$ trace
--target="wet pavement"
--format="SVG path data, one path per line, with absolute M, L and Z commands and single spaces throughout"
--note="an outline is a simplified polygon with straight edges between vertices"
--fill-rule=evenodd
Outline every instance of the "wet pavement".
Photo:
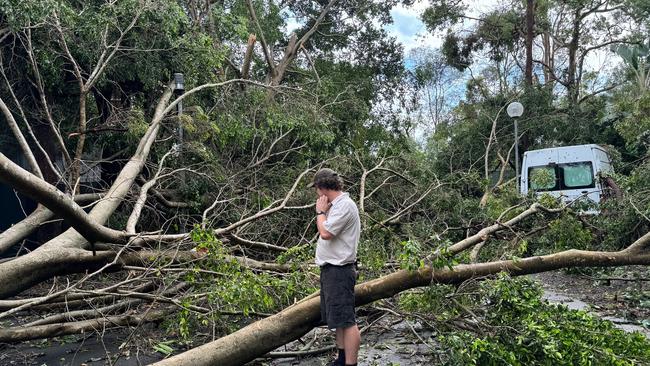
M 414 334 L 414 330 L 421 339 L 431 343 L 431 331 L 423 330 L 418 323 L 399 321 L 388 316 L 385 320 L 373 325 L 372 331 L 362 335 L 362 342 L 359 354 L 358 366 L 386 366 L 409 365 L 417 366 L 431 365 L 436 356 L 432 346 L 426 345 Z M 324 354 L 300 359 L 280 359 L 263 361 L 259 360 L 255 365 L 282 366 L 318 366 L 325 365 L 334 359 L 336 352 L 333 350 Z M 334 333 L 322 328 L 317 328 L 306 335 L 302 340 L 309 340 L 315 336 L 322 340 L 322 346 L 329 344 L 334 344 Z M 286 349 L 293 349 L 300 346 L 300 342 L 293 342 L 275 351 L 282 351 Z
M 79 335 L 59 337 L 37 341 L 24 342 L 16 345 L 0 344 L 0 365 L 69 366 L 101 366 L 107 365 L 124 366 L 132 366 L 147 365 L 165 357 L 154 352 L 150 348 L 132 347 L 123 350 L 119 348 L 130 334 L 122 329 L 106 330 L 102 337 L 99 333 L 94 332 L 84 335 Z
M 583 301 L 561 294 L 549 289 L 545 289 L 542 298 L 546 300 L 550 303 L 561 304 L 572 310 L 581 310 L 589 312 L 598 316 L 602 319 L 607 320 L 613 323 L 615 327 L 616 327 L 627 332 L 632 332 L 637 331 L 643 334 L 650 339 L 650 330 L 639 325 L 634 324 L 630 321 L 619 317 L 611 316 L 603 316 L 593 309 L 591 305 Z

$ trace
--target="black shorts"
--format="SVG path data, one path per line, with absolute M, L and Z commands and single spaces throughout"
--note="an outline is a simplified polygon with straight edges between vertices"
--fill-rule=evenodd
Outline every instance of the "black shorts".
M 355 306 L 354 287 L 356 283 L 356 270 L 354 264 L 350 264 L 342 266 L 336 266 L 327 264 L 321 267 L 320 283 L 321 289 L 320 295 L 321 305 L 321 322 L 327 325 L 329 329 L 340 328 L 346 328 L 356 324 L 355 315 Z

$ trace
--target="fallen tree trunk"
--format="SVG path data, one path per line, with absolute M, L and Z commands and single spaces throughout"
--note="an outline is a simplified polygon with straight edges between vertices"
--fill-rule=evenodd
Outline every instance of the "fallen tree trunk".
M 615 252 L 604 252 L 573 250 L 568 250 L 554 254 L 511 260 L 462 265 L 458 265 L 452 268 L 436 269 L 425 267 L 415 271 L 400 271 L 357 285 L 355 289 L 356 306 L 364 305 L 380 299 L 391 297 L 401 292 L 416 287 L 427 286 L 432 283 L 447 284 L 457 284 L 472 278 L 483 277 L 503 272 L 516 276 L 549 271 L 570 267 L 597 266 L 601 267 L 631 265 L 650 264 L 650 253 L 632 250 L 626 250 Z M 320 297 L 312 296 L 274 315 L 251 324 L 227 336 L 156 363 L 159 366 L 208 365 L 231 366 L 242 365 L 282 345 L 301 337 L 317 325 L 320 319 Z M 650 231 L 629 247 L 631 248 L 645 247 L 650 241 Z
M 42 204 L 55 213 L 62 217 L 79 233 L 87 240 L 93 243 L 98 241 L 123 244 L 128 241 L 129 235 L 125 232 L 120 231 L 108 228 L 96 222 L 70 197 L 66 195 L 54 186 L 26 171 L 6 157 L 4 154 L 0 153 L 0 182 L 7 184 L 23 194 Z
M 94 256 L 90 251 L 72 248 L 63 248 L 59 254 L 53 257 L 48 264 L 50 270 L 60 274 L 82 273 L 90 270 L 95 271 L 107 265 L 106 271 L 118 271 L 124 266 L 160 264 L 177 263 L 189 263 L 210 258 L 203 254 L 190 251 L 157 251 L 145 250 L 122 253 L 117 259 L 118 252 L 112 251 L 98 251 Z M 278 272 L 285 273 L 291 271 L 289 266 L 272 263 L 261 262 L 247 258 L 231 256 L 225 256 L 224 261 L 236 261 L 242 266 L 253 270 Z M 24 267 L 32 277 L 25 280 L 26 282 L 39 280 L 43 272 L 38 270 L 42 263 L 27 256 L 21 256 L 12 261 Z M 0 309 L 13 309 L 17 307 L 40 303 L 44 298 L 40 297 L 35 299 L 17 300 L 6 300 L 0 301 Z M 6 316 L 3 312 L 0 317 Z
M 127 253 L 122 255 L 119 261 L 122 265 L 147 265 L 155 261 L 166 261 L 176 263 L 188 263 L 194 261 L 199 261 L 208 258 L 205 254 L 191 251 L 171 251 L 165 252 L 157 251 L 143 250 Z M 285 273 L 290 271 L 290 266 L 274 263 L 270 263 L 258 261 L 249 258 L 228 255 L 224 256 L 224 261 L 237 261 L 242 267 L 246 267 L 250 269 L 272 271 Z
M 73 229 L 69 229 L 32 252 L 8 262 L 0 264 L 0 298 L 5 298 L 16 294 L 42 281 L 63 273 L 68 273 L 72 270 L 79 271 L 85 267 L 90 267 L 103 258 L 93 258 L 92 254 L 88 256 L 85 250 L 89 243 L 83 236 Z M 151 123 L 147 131 L 140 141 L 137 149 L 132 158 L 128 161 L 103 199 L 92 209 L 87 216 L 99 225 L 103 225 L 117 208 L 124 198 L 143 167 L 158 133 L 161 121 L 165 114 L 165 108 L 172 94 L 172 90 L 169 86 L 159 101 Z
M 62 323 L 0 329 L 0 342 L 19 342 L 28 340 L 83 333 L 87 331 L 103 330 L 104 328 L 129 325 L 139 325 L 146 322 L 163 321 L 167 315 L 176 309 L 176 307 L 162 310 L 154 310 L 147 312 L 143 315 L 127 315 L 111 316 L 95 319 L 73 322 Z
M 10 227 L 1 233 L 0 234 L 0 254 L 6 251 L 16 244 L 30 235 L 35 231 L 45 222 L 54 218 L 54 213 L 48 209 L 42 206 L 40 206 L 24 219 L 18 223 Z
M 75 319 L 91 318 L 92 319 L 104 316 L 109 313 L 128 308 L 133 305 L 136 305 L 145 301 L 141 299 L 133 299 L 131 300 L 121 302 L 95 309 L 91 309 L 72 311 L 57 314 L 25 324 L 21 327 L 31 327 L 50 324 L 63 323 L 70 321 L 75 321 Z
M 13 246 L 33 233 L 44 223 L 55 218 L 55 214 L 50 210 L 40 204 L 35 211 L 34 211 L 24 219 L 8 228 L 0 234 L 0 255 Z M 74 197 L 75 202 L 82 204 L 94 201 L 99 199 L 102 196 L 98 194 L 81 194 Z
M 88 305 L 88 301 L 92 301 L 94 305 L 101 304 L 108 302 L 114 301 L 114 297 L 109 295 L 108 296 L 100 295 L 91 295 L 84 293 L 75 292 L 70 294 L 65 294 L 57 298 L 51 298 L 47 301 L 48 296 L 10 300 L 0 300 L 0 311 L 10 310 L 27 304 L 39 303 L 40 305 L 31 306 L 31 309 L 36 309 L 50 311 L 53 309 L 61 308 L 68 310 L 76 308 L 83 305 Z M 155 288 L 155 284 L 151 281 L 133 289 L 133 291 L 146 292 L 151 291 Z M 46 303 L 40 303 L 45 299 Z

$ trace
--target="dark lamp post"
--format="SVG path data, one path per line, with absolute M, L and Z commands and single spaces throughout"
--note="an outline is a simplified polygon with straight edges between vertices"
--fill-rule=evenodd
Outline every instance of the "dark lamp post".
M 179 94 L 182 94 L 184 90 L 184 75 L 181 73 L 175 73 L 173 74 L 174 78 L 174 91 Z
M 184 75 L 181 73 L 173 73 L 174 81 L 174 92 L 177 96 L 183 94 L 184 90 Z M 180 142 L 179 149 L 183 142 L 183 130 L 181 120 L 180 118 L 183 112 L 183 107 L 182 100 L 179 100 L 177 104 L 177 114 L 179 118 L 178 121 L 178 126 L 179 144 Z

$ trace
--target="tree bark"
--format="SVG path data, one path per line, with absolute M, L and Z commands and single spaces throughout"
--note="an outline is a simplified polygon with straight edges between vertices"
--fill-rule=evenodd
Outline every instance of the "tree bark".
M 18 223 L 12 226 L 0 234 L 0 254 L 5 252 L 16 244 L 30 235 L 40 227 L 40 225 L 54 217 L 54 213 L 43 206 L 38 206 L 37 209 L 24 219 Z
M 250 34 L 248 40 L 247 47 L 241 72 L 241 79 L 248 79 L 252 58 L 254 47 L 256 41 L 256 37 L 254 34 Z
M 0 342 L 18 342 L 35 339 L 82 333 L 85 331 L 93 331 L 110 327 L 130 325 L 139 325 L 146 322 L 162 321 L 168 314 L 177 308 L 173 307 L 165 310 L 154 310 L 147 312 L 143 315 L 126 315 L 112 316 L 89 320 L 74 322 L 51 324 L 23 327 L 17 327 L 0 329 Z
M 574 18 L 572 28 L 571 40 L 568 46 L 568 58 L 567 81 L 567 89 L 569 98 L 569 102 L 572 106 L 577 102 L 579 90 L 579 86 L 576 82 L 577 64 L 577 54 L 579 45 L 580 31 L 580 27 L 582 18 L 580 13 L 581 8 L 577 8 L 574 13 Z
M 13 116 L 13 115 L 7 106 L 0 97 L 0 109 L 4 115 L 10 128 L 12 131 L 32 171 L 32 173 L 42 179 L 43 177 L 39 166 L 33 153 Z
M 39 205 L 35 211 L 21 221 L 15 224 L 0 234 L 0 255 L 13 246 L 33 233 L 45 222 L 55 218 L 55 214 L 50 210 L 43 206 Z M 82 203 L 86 203 L 94 201 L 100 198 L 100 194 L 83 194 L 75 196 L 75 202 Z
M 4 154 L 0 153 L 0 181 L 8 185 L 50 209 L 71 224 L 71 226 L 87 240 L 93 243 L 99 241 L 123 244 L 127 242 L 129 236 L 124 232 L 111 229 L 94 222 L 84 210 L 76 204 L 74 200 L 44 180 L 39 178 L 24 170 L 5 156 Z
M 525 44 L 526 52 L 525 75 L 525 81 L 527 86 L 532 86 L 533 78 L 533 40 L 535 36 L 534 31 L 534 24 L 535 16 L 534 18 L 535 0 L 527 0 L 526 15 L 526 37 Z

